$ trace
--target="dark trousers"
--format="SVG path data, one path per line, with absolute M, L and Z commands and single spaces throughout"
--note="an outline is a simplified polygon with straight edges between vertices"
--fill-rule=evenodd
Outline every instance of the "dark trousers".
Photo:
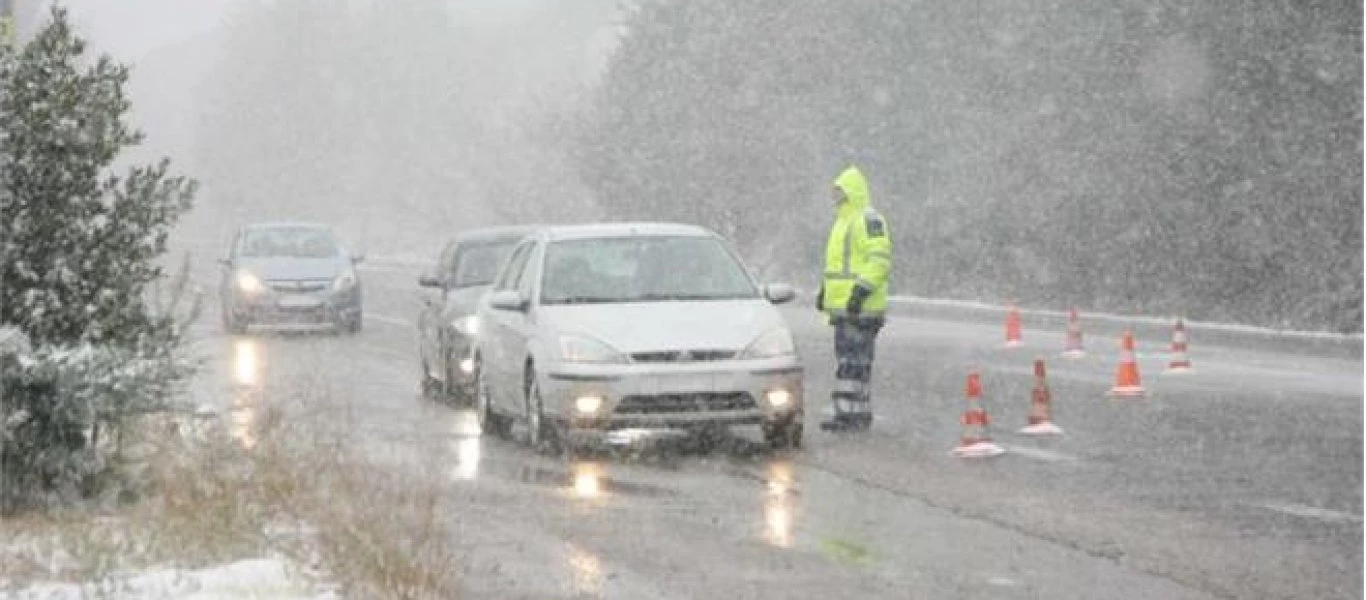
M 834 320 L 835 334 L 835 352 L 838 363 L 835 384 L 832 395 L 836 419 L 864 423 L 871 421 L 871 380 L 876 338 L 884 323 L 882 318 L 871 318 L 851 319 L 843 318 Z

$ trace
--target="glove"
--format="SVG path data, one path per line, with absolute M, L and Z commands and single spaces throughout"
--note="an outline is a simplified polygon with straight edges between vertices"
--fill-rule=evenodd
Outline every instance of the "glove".
M 866 299 L 872 295 L 872 290 L 862 285 L 856 285 L 853 289 L 849 300 L 846 307 L 846 312 L 852 317 L 858 317 L 862 311 L 863 305 Z
M 817 311 L 824 311 L 824 286 L 822 285 L 817 293 L 815 303 L 815 307 Z

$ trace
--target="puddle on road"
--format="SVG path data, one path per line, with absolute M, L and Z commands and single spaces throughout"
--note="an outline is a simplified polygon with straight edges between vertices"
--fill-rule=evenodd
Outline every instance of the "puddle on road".
M 763 507 L 765 528 L 763 534 L 764 540 L 771 545 L 781 548 L 792 548 L 795 544 L 795 518 L 797 497 L 792 463 L 787 460 L 774 460 L 766 466 L 766 486 Z
M 262 365 L 260 347 L 256 340 L 248 338 L 235 340 L 233 347 L 233 382 L 238 386 L 255 387 L 261 384 L 260 370 Z
M 655 498 L 675 496 L 676 492 L 660 486 L 638 482 L 631 482 L 613 478 L 608 475 L 608 465 L 603 461 L 587 461 L 576 460 L 571 462 L 566 470 L 530 465 L 518 465 L 510 476 L 516 481 L 555 488 L 579 500 L 602 500 L 616 496 L 651 497 Z
M 598 556 L 574 544 L 570 544 L 568 551 L 568 561 L 573 574 L 573 586 L 575 594 L 599 597 L 603 591 L 603 572 L 601 560 Z

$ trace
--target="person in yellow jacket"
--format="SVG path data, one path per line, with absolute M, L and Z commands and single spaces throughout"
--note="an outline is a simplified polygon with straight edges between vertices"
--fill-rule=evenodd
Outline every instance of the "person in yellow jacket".
M 834 416 L 820 425 L 826 431 L 863 430 L 871 426 L 871 379 L 876 337 L 885 322 L 888 283 L 892 265 L 892 241 L 886 219 L 871 206 L 866 178 L 856 167 L 850 166 L 835 179 L 833 191 L 836 208 L 836 217 L 827 241 L 823 282 L 817 297 L 817 309 L 828 315 L 835 330 L 835 351 L 838 363 L 832 397 Z

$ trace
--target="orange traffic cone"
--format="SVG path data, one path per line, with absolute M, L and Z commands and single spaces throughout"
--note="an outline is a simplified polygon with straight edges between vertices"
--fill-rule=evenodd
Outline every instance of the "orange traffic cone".
M 989 431 L 989 416 L 981 404 L 981 385 L 978 373 L 968 374 L 966 388 L 965 411 L 962 417 L 963 430 L 959 445 L 952 451 L 954 455 L 964 458 L 983 458 L 997 456 L 1004 453 L 1004 449 L 992 442 Z
M 1171 359 L 1168 367 L 1167 372 L 1172 373 L 1188 372 L 1192 370 L 1192 365 L 1187 354 L 1187 335 L 1185 326 L 1183 320 L 1179 318 L 1176 321 L 1171 348 Z
M 1125 331 L 1122 343 L 1121 361 L 1116 374 L 1115 386 L 1109 391 L 1108 395 L 1118 397 L 1141 397 L 1145 395 L 1146 391 L 1141 384 L 1138 366 L 1135 356 L 1133 335 L 1131 331 Z
M 1006 341 L 1003 347 L 1010 348 L 1015 348 L 1023 345 L 1021 326 L 1021 317 L 1018 308 L 1012 303 L 1009 307 L 1006 319 Z
M 1041 359 L 1037 359 L 1034 364 L 1035 383 L 1031 396 L 1031 406 L 1028 419 L 1028 425 L 1019 430 L 1020 433 L 1030 435 L 1063 435 L 1063 430 L 1051 421 L 1051 395 L 1046 381 L 1045 362 Z
M 1079 322 L 1079 315 L 1075 308 L 1069 310 L 1067 330 L 1067 338 L 1065 348 L 1061 356 L 1068 358 L 1080 358 L 1086 355 L 1083 346 L 1082 331 Z

